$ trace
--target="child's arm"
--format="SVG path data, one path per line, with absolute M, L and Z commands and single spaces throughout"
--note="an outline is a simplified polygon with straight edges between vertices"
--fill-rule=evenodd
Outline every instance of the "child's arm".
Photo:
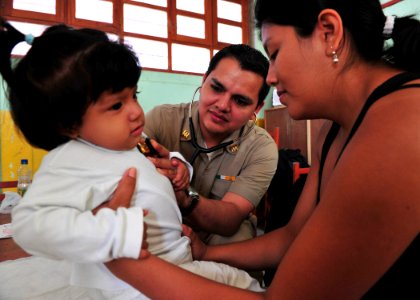
M 175 191 L 184 190 L 188 188 L 193 175 L 193 168 L 191 164 L 185 159 L 181 153 L 177 152 L 170 152 L 163 146 L 155 141 L 156 140 L 150 139 L 154 149 L 159 153 L 159 157 L 148 157 L 154 164 L 159 172 L 170 179 L 173 185 Z
M 86 199 L 91 199 L 94 203 L 96 198 L 106 199 L 105 194 L 100 194 L 97 190 L 84 188 L 80 179 L 74 178 L 73 190 L 65 193 L 68 189 L 69 182 L 61 180 L 54 182 L 52 177 L 45 174 L 42 178 L 38 178 L 38 184 L 33 184 L 21 202 L 12 212 L 12 223 L 15 241 L 30 254 L 56 259 L 64 259 L 77 262 L 104 262 L 119 257 L 139 258 L 143 237 L 143 210 L 139 207 L 120 207 L 115 211 L 109 208 L 99 209 L 95 215 L 87 207 Z M 44 183 L 49 181 L 54 183 L 54 188 Z M 125 174 L 122 180 L 130 180 L 129 175 Z

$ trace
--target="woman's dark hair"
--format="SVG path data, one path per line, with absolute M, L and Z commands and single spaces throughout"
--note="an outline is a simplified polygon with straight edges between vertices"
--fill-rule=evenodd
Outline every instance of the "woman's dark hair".
M 312 34 L 319 14 L 322 10 L 328 8 L 336 10 L 341 16 L 346 31 L 346 35 L 351 41 L 351 49 L 355 50 L 361 58 L 368 62 L 378 62 L 386 57 L 388 62 L 392 63 L 395 67 L 414 72 L 420 72 L 420 22 L 411 16 L 396 18 L 392 33 L 393 45 L 389 49 L 385 49 L 383 31 L 386 19 L 379 0 L 297 0 L 289 1 L 267 0 L 256 0 L 255 15 L 257 27 L 261 28 L 263 23 L 292 26 L 300 36 L 306 37 Z
M 8 94 L 13 120 L 30 144 L 49 151 L 70 139 L 68 135 L 82 124 L 82 119 L 88 106 L 96 102 L 101 94 L 106 91 L 118 92 L 127 87 L 132 87 L 136 86 L 140 76 L 141 70 L 137 57 L 127 46 L 111 42 L 103 32 L 91 29 L 75 29 L 62 24 L 48 28 L 40 37 L 35 38 L 31 48 L 26 55 L 20 60 L 10 76 L 6 80 L 9 86 Z M 3 41 L 8 39 L 11 35 L 5 34 L 0 37 L 0 48 L 3 48 Z M 3 57 L 0 61 L 0 65 L 6 64 L 10 65 L 10 51 L 7 60 Z
M 235 59 L 243 70 L 250 71 L 256 74 L 261 76 L 263 79 L 263 83 L 259 92 L 258 104 L 261 104 L 264 100 L 268 93 L 270 88 L 265 79 L 268 73 L 269 64 L 267 58 L 259 51 L 247 45 L 243 44 L 234 44 L 226 47 L 217 52 L 211 60 L 208 68 L 205 75 L 209 75 L 217 66 L 220 61 L 225 58 L 231 58 Z

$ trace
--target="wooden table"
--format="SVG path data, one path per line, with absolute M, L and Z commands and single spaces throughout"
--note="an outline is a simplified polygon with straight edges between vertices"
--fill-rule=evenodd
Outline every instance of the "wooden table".
M 4 239 L 0 239 L 0 262 L 8 260 L 12 260 L 24 257 L 26 257 L 31 256 L 23 250 L 16 244 L 12 238 L 2 238 Z M 11 221 L 11 215 L 9 214 L 0 214 L 0 224 L 4 224 L 12 222 Z

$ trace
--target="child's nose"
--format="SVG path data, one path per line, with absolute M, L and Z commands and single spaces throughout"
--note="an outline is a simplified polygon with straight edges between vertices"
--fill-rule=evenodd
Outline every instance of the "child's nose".
M 131 121 L 135 120 L 143 116 L 144 113 L 142 107 L 136 102 L 135 102 L 130 109 L 130 112 L 129 117 Z

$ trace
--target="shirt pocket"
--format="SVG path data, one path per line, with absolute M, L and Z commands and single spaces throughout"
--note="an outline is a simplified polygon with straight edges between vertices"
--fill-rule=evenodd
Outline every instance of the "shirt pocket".
M 218 178 L 216 178 L 211 192 L 211 197 L 209 198 L 219 200 L 223 198 L 230 188 L 230 187 L 233 182 L 234 181 Z

